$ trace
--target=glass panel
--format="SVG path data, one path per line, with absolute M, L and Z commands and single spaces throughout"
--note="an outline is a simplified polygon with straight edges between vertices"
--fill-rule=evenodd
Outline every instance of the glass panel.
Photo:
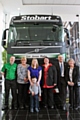
M 8 41 L 9 43 L 13 41 L 15 42 L 19 40 L 20 40 L 20 42 L 24 41 L 24 40 L 28 41 L 32 41 L 36 42 L 41 41 L 53 41 L 57 42 L 61 41 L 61 43 L 64 39 L 63 36 L 64 38 L 63 33 L 63 28 L 62 26 L 54 25 L 55 24 L 48 22 L 50 23 L 31 23 L 23 24 L 25 23 L 21 24 L 23 23 L 19 24 L 15 24 L 14 26 L 10 26 L 9 33 L 9 41 Z

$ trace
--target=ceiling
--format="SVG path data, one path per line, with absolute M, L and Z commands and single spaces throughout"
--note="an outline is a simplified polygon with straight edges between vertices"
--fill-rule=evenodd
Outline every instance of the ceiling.
M 6 13 L 13 14 L 54 14 L 61 15 L 67 19 L 67 17 L 70 18 L 73 16 L 74 16 L 73 18 L 75 19 L 76 18 L 76 14 L 78 14 L 79 16 L 80 12 L 80 0 L 13 0 L 15 1 L 11 0 L 0 0 L 0 2 L 2 5 L 4 9 L 5 14 Z
M 22 4 L 25 5 L 80 5 L 80 1 L 78 0 L 37 0 L 31 1 L 33 0 L 22 0 Z

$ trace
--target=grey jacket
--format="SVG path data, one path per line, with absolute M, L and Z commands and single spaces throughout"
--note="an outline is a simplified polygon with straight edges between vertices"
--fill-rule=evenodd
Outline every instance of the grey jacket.
M 21 84 L 27 84 L 29 82 L 25 82 L 24 79 L 24 78 L 28 78 L 27 71 L 29 70 L 27 69 L 29 66 L 29 64 L 26 64 L 26 67 L 24 67 L 20 64 L 18 64 L 17 71 L 17 82 Z
M 36 84 L 35 82 L 35 84 L 31 86 L 31 84 L 29 88 L 30 92 L 34 92 L 36 96 L 39 92 L 39 96 L 41 96 L 41 91 L 40 84 L 38 87 Z

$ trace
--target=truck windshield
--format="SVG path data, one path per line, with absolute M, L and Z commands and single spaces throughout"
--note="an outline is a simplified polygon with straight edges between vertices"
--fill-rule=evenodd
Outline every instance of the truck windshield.
M 48 22 L 50 23 L 38 23 L 40 22 L 36 23 L 37 22 L 33 23 L 29 22 L 31 23 L 19 23 L 18 25 L 18 23 L 11 25 L 10 24 L 9 32 L 8 43 L 20 41 L 21 42 L 26 41 L 33 42 L 31 41 L 35 42 L 44 41 L 49 41 L 62 42 L 64 41 L 63 26 L 62 26 L 55 24 Z

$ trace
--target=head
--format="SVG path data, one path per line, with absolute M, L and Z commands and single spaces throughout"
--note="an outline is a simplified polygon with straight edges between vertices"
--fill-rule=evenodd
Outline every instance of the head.
M 63 56 L 61 55 L 58 56 L 58 61 L 61 62 L 63 62 Z
M 33 69 L 34 67 L 38 68 L 39 64 L 38 65 L 38 61 L 35 57 L 34 59 L 33 57 L 31 65 Z
M 15 62 L 15 58 L 16 57 L 12 56 L 10 58 L 10 64 L 13 64 Z
M 44 58 L 44 63 L 47 64 L 49 63 L 49 58 L 47 57 Z
M 74 59 L 70 58 L 68 61 L 68 63 L 70 67 L 74 67 L 75 62 Z
M 27 61 L 26 57 L 22 57 L 21 60 L 21 64 L 24 65 L 25 65 Z
M 31 78 L 32 83 L 36 83 L 37 82 L 37 78 L 36 77 L 32 77 L 32 80 Z

